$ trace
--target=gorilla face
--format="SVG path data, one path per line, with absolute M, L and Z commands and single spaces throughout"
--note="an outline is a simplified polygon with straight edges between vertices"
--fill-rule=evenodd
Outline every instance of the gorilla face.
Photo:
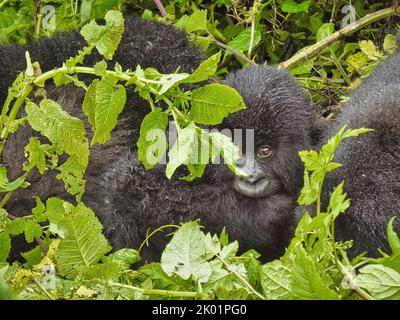
M 237 162 L 238 168 L 245 173 L 246 177 L 232 177 L 232 186 L 235 191 L 243 196 L 255 199 L 261 199 L 276 194 L 286 194 L 295 195 L 302 179 L 303 169 L 298 156 L 298 151 L 310 148 L 310 131 L 314 122 L 314 115 L 311 103 L 293 78 L 286 72 L 267 67 L 255 67 L 241 70 L 224 81 L 229 85 L 238 90 L 244 99 L 247 109 L 230 116 L 220 127 L 233 130 L 241 129 L 243 133 L 253 131 L 253 137 L 243 142 L 243 155 Z
M 273 151 L 271 147 L 267 145 L 259 147 L 256 154 L 244 156 L 237 161 L 237 167 L 247 176 L 243 177 L 236 177 L 234 183 L 234 189 L 245 196 L 252 198 L 262 198 L 267 196 L 273 192 L 275 185 L 279 184 L 279 181 L 270 176 L 267 169 L 268 165 L 266 161 L 272 155 Z

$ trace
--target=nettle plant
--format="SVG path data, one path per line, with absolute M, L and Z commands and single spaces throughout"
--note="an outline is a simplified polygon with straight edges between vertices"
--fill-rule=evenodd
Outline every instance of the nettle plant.
M 191 91 L 183 91 L 179 85 L 202 82 L 215 73 L 220 56 L 216 54 L 201 64 L 193 74 L 161 74 L 155 69 L 122 70 L 117 63 L 114 70 L 108 70 L 106 61 L 100 61 L 93 68 L 80 66 L 84 57 L 96 48 L 106 60 L 111 59 L 123 32 L 124 23 L 120 12 L 109 11 L 105 17 L 106 26 L 99 26 L 93 20 L 80 31 L 89 44 L 74 57 L 68 60 L 63 67 L 41 74 L 38 63 L 31 63 L 27 54 L 27 71 L 20 74 L 9 90 L 1 115 L 1 151 L 10 133 L 16 132 L 25 122 L 49 140 L 50 144 L 43 144 L 34 136 L 25 147 L 27 157 L 24 167 L 25 173 L 13 182 L 8 180 L 6 167 L 0 166 L 0 192 L 5 194 L 0 204 L 0 298 L 45 299 L 225 299 L 328 299 L 361 298 L 392 299 L 400 297 L 400 241 L 393 229 L 393 220 L 389 223 L 388 238 L 392 253 L 379 259 L 367 259 L 361 256 L 351 261 L 346 257 L 346 250 L 351 244 L 336 243 L 334 236 L 334 220 L 351 205 L 343 192 L 343 183 L 333 191 L 328 208 L 322 209 L 320 199 L 324 177 L 341 165 L 333 161 L 334 153 L 343 139 L 353 137 L 369 130 L 342 130 L 319 151 L 301 151 L 300 156 L 305 165 L 305 183 L 298 202 L 303 205 L 316 205 L 316 216 L 305 213 L 284 256 L 279 260 L 262 265 L 258 259 L 260 254 L 252 250 L 238 256 L 239 243 L 230 241 L 224 230 L 219 236 L 203 232 L 199 223 L 195 221 L 176 226 L 177 230 L 163 252 L 160 263 L 152 263 L 133 270 L 132 265 L 140 259 L 139 251 L 128 248 L 109 253 L 112 249 L 102 232 L 102 227 L 94 212 L 80 201 L 85 188 L 84 173 L 88 163 L 90 144 L 107 142 L 125 105 L 127 86 L 133 85 L 137 93 L 149 102 L 152 111 L 142 121 L 138 143 L 139 159 L 149 170 L 160 161 L 167 149 L 165 135 L 157 133 L 166 131 L 168 119 L 173 119 L 177 128 L 178 139 L 169 152 L 166 174 L 169 178 L 179 166 L 186 165 L 189 171 L 186 180 L 192 180 L 201 176 L 207 163 L 198 160 L 198 145 L 211 161 L 217 155 L 221 155 L 228 166 L 236 173 L 235 161 L 239 155 L 239 148 L 227 137 L 219 133 L 210 133 L 197 125 L 217 125 L 228 115 L 244 108 L 243 100 L 234 89 L 220 84 L 209 84 Z M 58 170 L 57 178 L 63 181 L 69 193 L 76 196 L 76 206 L 60 198 L 37 199 L 37 206 L 24 216 L 15 218 L 3 208 L 14 192 L 29 185 L 29 174 L 35 167 L 42 174 L 47 170 Z M 37 105 L 27 98 L 36 86 L 42 91 L 47 80 L 52 80 L 59 86 L 72 83 L 85 89 L 86 93 L 82 108 L 95 134 L 89 144 L 82 121 L 63 111 L 62 106 L 46 98 Z M 11 236 L 23 235 L 28 243 L 37 242 L 37 247 L 21 254 L 26 260 L 25 264 L 7 262 L 11 246 Z M 88 87 L 77 78 L 82 73 L 98 76 Z M 25 104 L 26 117 L 18 117 L 19 110 Z M 59 165 L 59 158 L 63 153 L 68 156 L 66 161 Z M 210 149 L 218 152 L 205 152 Z

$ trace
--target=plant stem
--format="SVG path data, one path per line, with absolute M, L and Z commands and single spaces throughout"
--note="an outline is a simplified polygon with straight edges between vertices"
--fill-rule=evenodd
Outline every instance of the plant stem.
M 0 5 L 0 10 L 6 3 L 10 0 L 5 0 L 1 2 Z
M 229 51 L 247 63 L 253 66 L 254 66 L 258 65 L 253 61 L 238 51 L 219 41 L 215 39 L 213 41 L 214 45 L 215 44 L 225 49 L 225 50 Z
M 279 65 L 279 68 L 284 68 L 289 69 L 303 61 L 307 60 L 311 58 L 330 45 L 336 41 L 346 36 L 354 33 L 358 31 L 367 25 L 375 22 L 382 19 L 395 15 L 400 15 L 400 7 L 390 7 L 370 14 L 366 16 L 354 23 L 334 33 L 323 40 L 297 53 L 292 57 Z
M 33 280 L 35 283 L 46 296 L 51 300 L 56 300 L 45 288 L 41 285 L 37 279 L 33 277 Z
M 154 0 L 154 1 L 156 4 L 162 16 L 165 17 L 167 16 L 167 13 L 165 8 L 160 0 Z
M 353 283 L 355 285 L 353 290 L 363 298 L 363 299 L 368 300 L 373 300 L 375 299 L 366 292 Z M 351 280 L 353 277 L 353 275 L 349 273 L 340 261 L 337 261 L 337 267 L 344 277 L 346 277 Z
M 108 284 L 115 287 L 123 288 L 136 291 L 141 293 L 144 295 L 158 296 L 162 296 L 170 298 L 183 298 L 204 299 L 209 299 L 213 298 L 211 296 L 207 294 L 194 292 L 178 291 L 174 291 L 154 289 L 145 289 L 138 287 L 111 282 L 110 282 L 106 284 Z
M 226 266 L 228 270 L 234 274 L 247 286 L 251 293 L 252 293 L 262 300 L 266 300 L 266 298 L 256 291 L 247 280 L 242 277 L 241 275 L 231 268 L 229 264 L 226 262 L 217 254 L 216 257 Z

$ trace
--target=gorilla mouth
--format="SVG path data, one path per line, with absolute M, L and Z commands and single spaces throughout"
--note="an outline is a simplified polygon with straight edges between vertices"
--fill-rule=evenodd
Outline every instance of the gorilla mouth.
M 243 195 L 252 198 L 262 198 L 266 196 L 267 196 L 269 187 L 270 185 L 270 180 L 267 178 L 263 178 L 258 181 L 255 183 L 250 183 L 240 178 L 236 178 L 234 184 L 234 189 Z

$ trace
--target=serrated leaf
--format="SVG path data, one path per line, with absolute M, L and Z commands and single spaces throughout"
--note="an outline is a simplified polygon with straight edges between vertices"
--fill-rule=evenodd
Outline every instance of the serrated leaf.
M 197 89 L 193 90 L 191 96 L 191 107 L 189 117 L 197 123 L 213 125 L 219 124 L 230 114 L 246 108 L 243 99 L 236 90 L 228 86 L 221 84 L 209 84 Z
M 161 258 L 161 266 L 164 272 L 169 275 L 176 274 L 185 280 L 191 278 L 196 281 L 201 282 L 207 282 L 211 274 L 211 265 L 205 260 L 206 250 L 204 242 L 205 238 L 204 234 L 200 229 L 198 222 L 193 221 L 184 224 L 176 231 L 172 239 L 166 247 Z
M 118 117 L 125 105 L 126 101 L 126 89 L 121 85 L 116 85 L 117 79 L 111 76 L 106 76 L 99 80 L 93 81 L 88 90 L 85 96 L 83 104 L 83 110 L 88 119 L 94 133 L 91 143 L 92 145 L 97 142 L 103 145 L 110 137 L 110 133 L 117 123 Z
M 382 58 L 384 56 L 383 55 L 378 49 L 374 43 L 370 40 L 364 40 L 359 42 L 360 47 L 363 53 L 371 60 L 376 61 Z
M 121 12 L 113 10 L 109 10 L 106 14 L 104 18 L 107 24 L 104 26 L 99 25 L 93 20 L 81 29 L 81 34 L 85 39 L 89 45 L 95 45 L 96 49 L 108 60 L 112 59 L 115 52 L 122 37 L 124 30 L 124 20 Z
M 102 226 L 91 209 L 85 207 L 81 204 L 74 208 L 73 211 L 62 220 L 59 225 L 63 230 L 65 234 L 65 238 L 61 240 L 56 253 L 56 258 L 60 275 L 64 276 L 71 279 L 75 278 L 78 274 L 85 271 L 86 269 L 95 264 L 111 249 L 106 239 L 102 233 Z
M 325 272 L 321 270 L 317 262 L 312 260 L 308 255 L 303 248 L 299 247 L 295 254 L 291 268 L 292 272 L 292 293 L 294 298 L 304 300 L 331 300 L 339 298 L 336 292 L 329 288 L 334 283 Z
M 88 162 L 89 148 L 83 123 L 80 119 L 73 117 L 62 109 L 58 103 L 48 99 L 45 99 L 40 102 L 40 107 L 29 101 L 26 106 L 26 111 L 28 115 L 28 120 L 33 129 L 39 132 L 50 140 L 56 148 L 58 154 L 65 152 L 70 155 L 76 155 L 78 158 L 80 163 L 86 168 Z
M 262 268 L 261 282 L 265 297 L 268 299 L 274 299 L 281 300 L 290 298 L 291 288 L 291 273 L 289 269 L 283 265 L 281 261 L 278 260 L 265 264 Z
M 24 163 L 24 169 L 25 171 L 29 171 L 33 169 L 35 167 L 37 167 L 40 173 L 43 174 L 46 168 L 46 156 L 41 144 L 39 140 L 35 137 L 31 137 L 29 141 L 28 145 L 26 145 L 24 149 L 25 153 L 28 157 L 27 156 L 28 164 Z

